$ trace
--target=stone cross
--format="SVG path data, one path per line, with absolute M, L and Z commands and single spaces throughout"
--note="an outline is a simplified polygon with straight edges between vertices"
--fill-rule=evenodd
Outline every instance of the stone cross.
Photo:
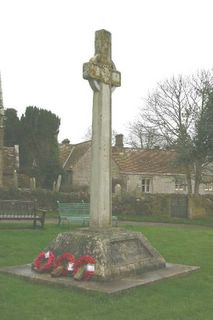
M 92 132 L 92 148 L 91 171 L 90 198 L 90 228 L 94 229 L 99 228 L 106 228 L 112 226 L 112 205 L 111 201 L 112 195 L 111 155 L 111 94 L 114 88 L 120 86 L 121 82 L 121 77 L 120 72 L 117 71 L 113 62 L 111 59 L 111 34 L 105 30 L 98 30 L 95 35 L 95 56 L 87 63 L 83 64 L 83 78 L 88 80 L 93 91 L 93 109 Z

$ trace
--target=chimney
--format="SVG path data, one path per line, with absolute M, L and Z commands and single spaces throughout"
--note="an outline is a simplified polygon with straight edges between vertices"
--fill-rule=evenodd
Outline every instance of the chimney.
M 123 148 L 124 147 L 123 140 L 123 134 L 117 134 L 115 137 L 115 147 L 118 147 Z

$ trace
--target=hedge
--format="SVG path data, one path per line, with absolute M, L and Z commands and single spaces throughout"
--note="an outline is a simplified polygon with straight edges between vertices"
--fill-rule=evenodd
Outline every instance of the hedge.
M 186 197 L 186 195 L 168 194 L 145 194 L 139 198 L 127 194 L 119 197 L 113 197 L 112 202 L 112 208 L 113 214 L 126 215 L 148 215 L 171 216 L 171 202 L 172 198 L 177 197 Z M 16 189 L 12 188 L 8 189 L 4 188 L 0 188 L 0 199 L 11 200 L 17 199 L 18 200 L 37 200 L 39 207 L 46 209 L 50 211 L 55 211 L 57 208 L 57 201 L 64 202 L 89 202 L 89 193 L 85 191 L 77 191 L 68 193 L 58 192 L 54 192 L 42 189 L 38 189 L 34 191 L 26 189 Z M 203 205 L 204 205 L 208 215 L 213 215 L 213 195 L 204 195 L 206 196 L 201 196 Z
M 35 191 L 19 189 L 10 189 L 0 188 L 0 199 L 5 200 L 37 200 L 38 204 L 39 207 L 45 209 L 52 211 L 55 211 L 57 208 L 57 201 L 64 202 L 79 202 L 83 201 L 85 202 L 89 202 L 89 196 L 88 192 L 72 192 L 70 193 L 54 192 L 42 189 L 36 189 Z

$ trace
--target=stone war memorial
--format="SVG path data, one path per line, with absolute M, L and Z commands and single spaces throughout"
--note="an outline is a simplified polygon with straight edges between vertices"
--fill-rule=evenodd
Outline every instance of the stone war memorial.
M 163 268 L 165 268 L 165 261 L 160 255 L 141 234 L 135 233 L 131 233 L 121 229 L 112 227 L 111 190 L 112 181 L 111 176 L 111 99 L 112 91 L 121 84 L 121 75 L 116 69 L 111 57 L 111 34 L 104 30 L 96 31 L 95 40 L 95 55 L 88 63 L 83 64 L 83 76 L 89 83 L 93 91 L 93 111 L 92 134 L 92 162 L 91 175 L 90 198 L 90 225 L 88 229 L 83 229 L 76 232 L 59 234 L 57 238 L 49 245 L 48 249 L 54 251 L 70 251 L 76 256 L 80 256 L 89 254 L 95 258 L 97 262 L 96 266 L 95 279 L 100 280 L 111 280 L 128 274 Z
M 43 251 L 47 252 L 51 251 L 58 256 L 66 252 L 70 252 L 77 258 L 87 255 L 91 256 L 96 260 L 94 277 L 89 281 L 77 281 L 72 278 L 56 279 L 47 274 L 34 274 L 29 265 L 14 268 L 12 267 L 4 271 L 39 281 L 67 286 L 76 286 L 88 290 L 95 290 L 109 293 L 113 293 L 166 278 L 196 270 L 199 267 L 169 264 L 141 233 L 127 231 L 121 228 L 112 226 L 112 201 L 111 152 L 111 121 L 112 93 L 116 87 L 121 86 L 121 74 L 116 68 L 111 56 L 111 34 L 105 30 L 100 30 L 95 32 L 95 55 L 88 62 L 83 64 L 83 78 L 88 81 L 93 91 L 92 148 L 90 199 L 90 223 L 88 228 L 80 228 L 76 231 L 59 233 L 57 237 L 51 241 Z

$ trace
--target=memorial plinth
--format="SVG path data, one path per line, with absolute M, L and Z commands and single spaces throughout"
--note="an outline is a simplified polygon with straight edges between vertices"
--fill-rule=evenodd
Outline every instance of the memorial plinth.
M 89 254 L 94 257 L 97 261 L 94 280 L 99 280 L 101 281 L 110 280 L 133 274 L 140 274 L 145 272 L 164 268 L 166 265 L 165 261 L 161 255 L 151 246 L 149 242 L 142 233 L 135 233 L 126 231 L 119 228 L 111 228 L 103 231 L 98 230 L 84 229 L 78 231 L 62 233 L 58 235 L 56 239 L 51 242 L 46 250 L 52 250 L 58 255 L 66 251 L 71 252 L 77 257 Z

